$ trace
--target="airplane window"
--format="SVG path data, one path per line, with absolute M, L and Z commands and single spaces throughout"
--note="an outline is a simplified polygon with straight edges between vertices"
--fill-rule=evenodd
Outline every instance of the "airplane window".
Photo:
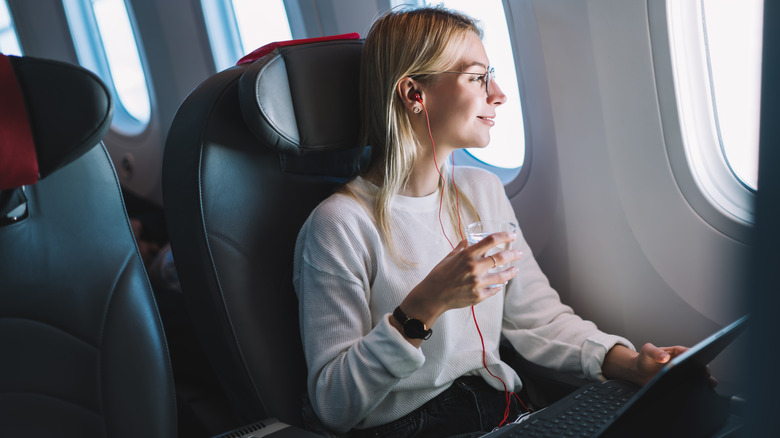
M 124 0 L 64 0 L 64 4 L 80 63 L 100 76 L 107 85 L 112 88 L 118 103 L 112 126 L 117 130 L 125 134 L 132 135 L 142 132 L 150 122 L 151 108 L 149 92 L 127 6 Z
M 480 149 L 467 149 L 469 153 L 482 162 L 500 169 L 493 169 L 507 183 L 516 176 L 517 172 L 502 172 L 501 169 L 518 169 L 522 166 L 525 156 L 525 143 L 524 122 L 521 105 L 517 75 L 504 7 L 501 0 L 485 0 L 477 2 L 470 0 L 426 0 L 425 4 L 434 6 L 440 4 L 448 8 L 461 11 L 478 20 L 484 34 L 483 42 L 491 63 L 495 70 L 496 80 L 507 97 L 507 102 L 498 109 L 495 126 L 491 129 L 491 142 L 488 148 Z
M 92 4 L 107 58 L 110 71 L 121 102 L 131 115 L 141 122 L 148 123 L 150 115 L 150 105 L 146 83 L 134 35 L 125 5 L 122 0 L 92 0 Z
M 738 2 L 703 0 L 703 29 L 707 42 L 713 99 L 722 148 L 731 168 L 740 180 L 754 190 L 757 188 L 758 152 L 763 14 L 763 0 L 745 0 Z
M 283 0 L 267 0 L 261 3 L 254 0 L 232 0 L 244 54 L 248 53 L 270 42 L 288 40 L 292 39 L 290 26 Z
M 22 53 L 14 25 L 6 0 L 0 0 L 0 53 L 7 55 L 21 56 Z
M 666 0 L 666 13 L 674 92 L 685 161 L 698 191 L 720 212 L 740 223 L 752 224 L 753 218 L 753 203 L 757 186 L 759 113 L 763 6 L 763 0 L 746 0 L 735 2 L 716 0 L 682 1 Z M 708 220 L 718 220 L 702 210 Z
M 267 43 L 292 39 L 292 34 L 285 5 L 283 0 L 269 0 L 261 2 L 254 0 L 202 0 L 203 11 L 214 56 L 217 69 L 221 70 L 233 66 L 242 56 Z

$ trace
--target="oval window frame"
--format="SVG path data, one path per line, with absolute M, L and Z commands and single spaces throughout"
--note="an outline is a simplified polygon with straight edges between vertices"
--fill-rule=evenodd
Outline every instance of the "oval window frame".
M 720 232 L 740 242 L 750 243 L 754 219 L 753 208 L 756 194 L 750 190 L 733 174 L 726 161 L 719 142 L 713 113 L 712 100 L 703 34 L 700 27 L 691 26 L 691 20 L 698 20 L 695 14 L 700 2 L 667 2 L 648 2 L 648 13 L 651 42 L 661 117 L 669 162 L 678 187 L 686 201 L 703 220 Z M 688 62 L 686 67 L 693 72 L 682 72 L 678 70 L 686 58 L 696 57 L 701 62 Z
M 138 32 L 130 5 L 124 0 L 120 0 L 124 6 L 137 58 L 138 70 L 142 76 L 139 80 L 144 86 L 144 98 L 148 103 L 148 112 L 140 119 L 128 109 L 123 98 L 124 93 L 120 93 L 115 82 L 117 76 L 112 71 L 117 70 L 117 66 L 112 67 L 93 6 L 93 0 L 63 0 L 63 5 L 76 52 L 81 65 L 98 75 L 108 87 L 116 104 L 112 124 L 112 131 L 128 137 L 135 137 L 143 135 L 149 129 L 156 110 L 153 92 L 142 44 L 139 44 Z M 120 56 L 126 57 L 128 53 L 124 53 Z

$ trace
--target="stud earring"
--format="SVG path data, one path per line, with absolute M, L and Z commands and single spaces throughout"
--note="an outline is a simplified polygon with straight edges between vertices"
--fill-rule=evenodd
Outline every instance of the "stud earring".
M 417 106 L 415 106 L 413 110 L 416 114 L 421 112 L 421 107 Z

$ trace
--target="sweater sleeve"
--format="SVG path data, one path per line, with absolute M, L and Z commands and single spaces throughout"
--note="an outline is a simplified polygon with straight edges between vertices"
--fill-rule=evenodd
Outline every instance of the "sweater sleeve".
M 552 369 L 579 374 L 592 379 L 603 379 L 601 367 L 607 352 L 616 344 L 621 344 L 633 349 L 633 345 L 624 338 L 604 333 L 597 328 L 595 324 L 576 315 L 570 307 L 563 304 L 556 291 L 552 288 L 533 257 L 530 248 L 523 237 L 519 235 L 515 246 L 525 254 L 518 263 L 520 273 L 509 283 L 506 294 L 504 310 L 503 333 L 517 351 L 528 360 Z
M 520 354 L 530 361 L 549 368 L 581 375 L 593 379 L 603 379 L 601 367 L 607 352 L 617 343 L 635 349 L 627 339 L 601 332 L 595 324 L 576 315 L 570 307 L 563 304 L 536 262 L 531 249 L 519 231 L 515 246 L 524 255 L 516 264 L 520 272 L 506 287 L 502 332 Z M 503 185 L 495 175 L 483 171 L 480 187 L 484 187 L 490 192 L 481 194 L 480 198 L 491 200 L 482 208 L 496 218 L 503 218 L 518 223 L 512 206 L 505 194 Z
M 350 199 L 342 196 L 317 208 L 301 230 L 296 246 L 295 257 L 294 284 L 299 301 L 300 321 L 303 345 L 308 368 L 308 392 L 316 413 L 326 426 L 337 432 L 346 432 L 365 418 L 402 378 L 407 377 L 422 366 L 424 359 L 422 352 L 410 344 L 389 322 L 389 315 L 385 315 L 373 326 L 369 303 L 372 279 L 376 268 L 376 255 L 381 241 L 371 221 L 359 211 L 354 210 Z

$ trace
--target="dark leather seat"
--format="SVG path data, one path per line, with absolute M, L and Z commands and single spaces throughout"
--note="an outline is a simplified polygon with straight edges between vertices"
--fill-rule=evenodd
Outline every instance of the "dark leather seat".
M 163 169 L 163 191 L 166 216 L 173 254 L 187 306 L 203 346 L 241 423 L 248 423 L 272 416 L 288 424 L 301 425 L 301 396 L 305 393 L 306 369 L 300 338 L 297 302 L 292 283 L 293 252 L 297 233 L 312 209 L 357 171 L 359 114 L 358 109 L 358 77 L 362 40 L 334 40 L 280 44 L 270 47 L 271 52 L 210 77 L 194 90 L 178 110 L 167 137 Z
M 0 156 L 26 158 L 0 161 L 0 297 L 0 436 L 61 437 L 176 437 L 176 411 L 173 382 L 164 336 L 152 293 L 125 210 L 117 177 L 101 139 L 110 127 L 113 110 L 109 92 L 97 77 L 77 66 L 34 58 L 0 57 Z

